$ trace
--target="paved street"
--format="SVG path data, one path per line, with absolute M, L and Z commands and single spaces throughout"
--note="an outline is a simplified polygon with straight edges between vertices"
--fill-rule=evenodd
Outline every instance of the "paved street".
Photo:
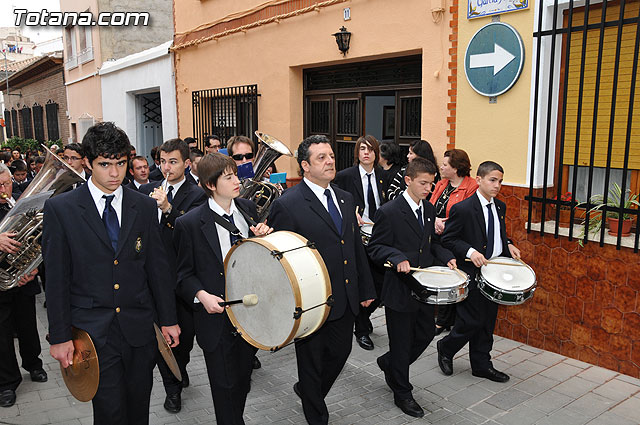
M 411 368 L 414 396 L 426 411 L 425 418 L 417 420 L 405 415 L 393 404 L 393 398 L 375 361 L 386 349 L 387 340 L 383 314 L 381 308 L 375 314 L 373 339 L 377 347 L 372 353 L 360 349 L 355 342 L 351 356 L 343 372 L 327 399 L 331 424 L 403 424 L 407 423 L 520 425 L 535 424 L 552 424 L 561 425 L 584 424 L 636 425 L 640 423 L 640 380 L 502 338 L 496 338 L 493 354 L 495 367 L 508 373 L 512 379 L 504 385 L 471 376 L 466 350 L 454 360 L 454 376 L 443 376 L 438 367 L 434 343 Z M 92 424 L 90 403 L 80 403 L 70 396 L 62 380 L 57 363 L 48 355 L 48 344 L 44 341 L 46 317 L 41 294 L 38 303 L 39 328 L 43 341 L 43 357 L 49 377 L 49 382 L 37 384 L 30 381 L 27 373 L 23 371 L 24 381 L 18 389 L 18 401 L 13 407 L 0 409 L 0 424 Z M 274 354 L 259 352 L 263 367 L 253 373 L 252 390 L 248 398 L 245 416 L 246 424 L 305 424 L 301 406 L 292 389 L 296 376 L 295 354 L 292 346 Z M 188 368 L 192 385 L 183 391 L 183 410 L 177 415 L 167 413 L 163 408 L 164 390 L 157 372 L 151 403 L 151 424 L 188 424 L 215 423 L 212 401 L 201 350 L 195 349 Z

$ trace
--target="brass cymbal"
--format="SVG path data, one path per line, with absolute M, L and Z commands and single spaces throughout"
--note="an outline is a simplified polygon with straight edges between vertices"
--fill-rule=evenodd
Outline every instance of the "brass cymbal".
M 155 329 L 158 346 L 160 353 L 171 371 L 178 380 L 182 381 L 181 373 L 178 365 L 171 348 L 165 339 L 161 331 L 158 326 L 154 322 L 154 327 Z
M 78 400 L 84 402 L 91 401 L 97 392 L 99 381 L 99 366 L 97 353 L 95 347 L 91 338 L 87 332 L 76 328 L 72 328 L 72 341 L 74 346 L 73 363 L 66 368 L 60 367 L 63 379 L 70 393 Z

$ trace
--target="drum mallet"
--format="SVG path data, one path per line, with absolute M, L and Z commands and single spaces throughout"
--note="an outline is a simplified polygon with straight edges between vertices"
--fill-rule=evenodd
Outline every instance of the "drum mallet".
M 243 296 L 242 299 L 235 300 L 229 301 L 221 302 L 218 304 L 222 307 L 241 303 L 246 306 L 252 306 L 257 304 L 258 302 L 258 296 L 255 294 L 250 294 Z

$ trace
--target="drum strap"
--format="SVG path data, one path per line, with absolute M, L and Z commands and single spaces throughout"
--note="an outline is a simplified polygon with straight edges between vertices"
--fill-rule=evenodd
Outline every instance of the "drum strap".
M 238 228 L 235 225 L 212 210 L 210 211 L 213 213 L 214 221 L 232 234 L 237 236 L 242 239 L 242 235 Z M 257 224 L 245 211 L 236 204 L 236 208 L 241 214 L 250 226 L 256 226 Z

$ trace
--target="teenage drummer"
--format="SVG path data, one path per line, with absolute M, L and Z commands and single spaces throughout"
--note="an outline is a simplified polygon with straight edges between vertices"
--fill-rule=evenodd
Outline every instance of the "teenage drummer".
M 371 225 L 377 210 L 385 200 L 383 189 L 384 178 L 382 169 L 378 164 L 380 156 L 379 141 L 369 134 L 357 140 L 354 150 L 355 165 L 337 173 L 334 183 L 339 187 L 353 195 L 356 206 L 359 226 Z M 367 307 L 360 306 L 359 312 L 355 320 L 355 334 L 356 340 L 360 347 L 366 350 L 374 350 L 374 344 L 370 337 L 373 327 L 369 317 L 381 302 L 377 299 Z M 384 271 L 369 262 L 377 295 L 380 296 Z
M 273 230 L 263 223 L 252 225 L 254 219 L 257 215 L 256 207 L 251 201 L 237 198 L 239 194 L 239 180 L 237 176 L 237 166 L 232 158 L 218 153 L 211 153 L 203 157 L 198 164 L 198 173 L 201 185 L 208 197 L 206 202 L 177 219 L 174 231 L 174 241 L 177 251 L 177 271 L 178 281 L 177 294 L 195 310 L 194 317 L 196 339 L 204 354 L 218 424 L 244 424 L 243 415 L 246 398 L 249 391 L 252 362 L 255 351 L 234 329 L 224 308 L 219 305 L 225 298 L 225 284 L 223 260 L 236 240 L 255 235 L 261 236 L 269 233 Z
M 496 198 L 501 188 L 504 171 L 500 165 L 491 161 L 485 161 L 478 166 L 476 180 L 478 187 L 476 194 L 452 206 L 442 237 L 442 244 L 453 251 L 460 266 L 471 278 L 468 296 L 465 300 L 457 305 L 457 317 L 451 333 L 437 343 L 439 366 L 445 375 L 451 375 L 453 371 L 453 356 L 468 342 L 472 374 L 496 382 L 505 382 L 509 380 L 508 375 L 493 368 L 490 355 L 493 343 L 493 333 L 499 305 L 483 296 L 477 287 L 476 278 L 480 268 L 488 263 L 488 259 L 499 256 L 507 256 L 520 259 L 520 252 L 507 237 L 505 223 L 506 204 Z
M 423 268 L 438 264 L 446 264 L 452 269 L 456 268 L 456 261 L 452 253 L 442 247 L 436 238 L 434 225 L 436 217 L 433 205 L 425 200 L 430 193 L 436 174 L 436 166 L 430 161 L 417 157 L 408 166 L 404 177 L 407 188 L 401 195 L 381 207 L 375 217 L 375 224 L 368 248 L 368 253 L 376 264 L 390 263 L 393 268 L 385 273 L 382 293 L 389 339 L 389 351 L 377 359 L 378 366 L 384 373 L 387 384 L 393 392 L 395 404 L 406 414 L 415 417 L 423 417 L 424 411 L 412 396 L 412 386 L 409 381 L 409 367 L 424 351 L 435 336 L 434 306 L 417 300 L 411 295 L 411 287 L 415 287 L 415 282 L 409 274 L 411 268 Z

